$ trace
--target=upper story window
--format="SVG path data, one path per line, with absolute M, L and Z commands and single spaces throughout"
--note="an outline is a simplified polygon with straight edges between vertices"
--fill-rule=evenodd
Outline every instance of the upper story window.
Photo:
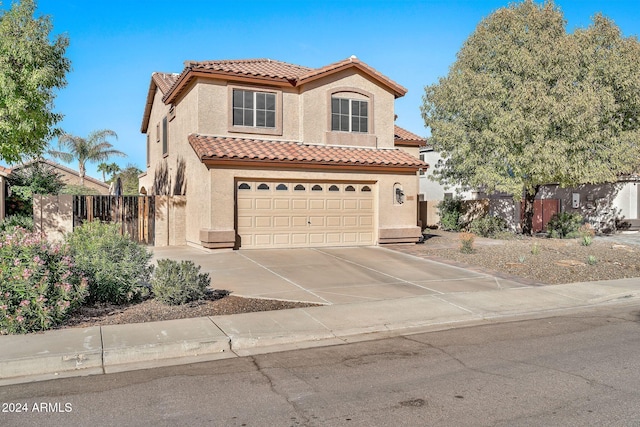
M 162 120 L 162 138 L 161 136 L 162 144 L 162 151 L 163 155 L 169 154 L 168 153 L 168 126 L 167 117 L 165 116 Z
M 272 93 L 246 90 L 237 89 L 233 89 L 233 126 L 242 126 L 264 128 L 276 128 L 276 94 Z
M 364 133 L 368 133 L 368 102 L 363 100 L 349 99 L 345 98 L 331 97 L 331 131 L 355 132 Z

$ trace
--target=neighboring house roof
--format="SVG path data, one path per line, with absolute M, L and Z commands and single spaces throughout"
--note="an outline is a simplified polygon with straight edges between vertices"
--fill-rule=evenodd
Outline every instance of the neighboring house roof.
M 208 135 L 190 134 L 188 138 L 189 142 L 201 160 L 207 164 L 222 164 L 249 163 L 274 164 L 280 167 L 293 166 L 298 167 L 302 165 L 312 168 L 339 167 L 348 168 L 367 169 L 371 168 L 381 172 L 401 169 L 414 171 L 427 165 L 423 162 L 400 149 L 384 149 L 358 148 L 335 146 L 312 145 L 294 142 L 212 136 Z
M 421 137 L 411 132 L 396 125 L 394 125 L 394 138 L 396 146 L 426 146 L 426 138 Z
M 16 166 L 9 170 L 9 173 L 27 167 L 32 164 L 38 162 L 44 163 L 52 167 L 60 170 L 72 175 L 79 177 L 79 172 L 48 159 L 35 159 Z M 85 174 L 84 180 L 95 184 L 103 187 L 107 189 L 109 188 L 109 184 L 95 178 L 89 176 Z M 0 169 L 5 169 L 7 168 L 2 168 L 0 165 Z
M 218 78 L 226 80 L 242 81 L 280 86 L 297 87 L 323 77 L 351 68 L 355 68 L 391 91 L 396 98 L 406 95 L 407 89 L 380 73 L 357 58 L 352 57 L 315 69 L 307 67 L 269 59 L 220 60 L 214 61 L 186 61 L 184 70 L 179 74 L 153 73 L 150 85 L 141 128 L 143 134 L 147 129 L 154 95 L 157 87 L 162 92 L 164 104 L 170 104 L 186 89 L 193 80 L 199 77 Z
M 8 168 L 1 166 L 0 167 L 0 176 L 2 176 L 6 177 L 10 174 L 12 170 Z

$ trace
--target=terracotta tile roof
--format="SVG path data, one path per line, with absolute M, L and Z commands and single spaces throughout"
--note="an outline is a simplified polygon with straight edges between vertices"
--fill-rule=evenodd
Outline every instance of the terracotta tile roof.
M 161 91 L 165 95 L 169 90 L 176 82 L 180 74 L 170 73 L 166 73 L 154 72 L 152 75 L 152 80 Z
M 331 73 L 350 67 L 355 66 L 365 71 L 372 76 L 383 82 L 394 90 L 396 97 L 404 96 L 408 90 L 397 83 L 360 60 L 354 56 L 317 69 L 313 69 L 298 78 L 297 84 L 299 85 Z
M 412 141 L 421 142 L 426 143 L 426 138 L 421 137 L 407 130 L 396 125 L 394 125 L 394 136 L 395 140 Z
M 10 173 L 11 174 L 12 169 L 1 166 L 0 167 L 0 175 L 7 177 Z
M 294 164 L 317 164 L 331 166 L 395 167 L 417 169 L 426 166 L 424 162 L 399 149 L 381 149 L 342 147 L 318 145 L 311 145 L 295 142 L 223 137 L 195 134 L 190 134 L 188 138 L 189 142 L 201 160 L 227 160 L 279 162 Z
M 186 69 L 215 71 L 224 73 L 280 79 L 291 80 L 297 80 L 300 76 L 310 72 L 311 68 L 269 59 L 246 59 L 244 60 L 226 60 L 197 62 L 187 61 L 185 64 Z

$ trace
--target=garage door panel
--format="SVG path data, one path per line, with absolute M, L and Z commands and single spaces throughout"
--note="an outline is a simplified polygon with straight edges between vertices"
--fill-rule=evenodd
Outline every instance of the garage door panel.
M 267 227 L 270 228 L 271 226 L 272 221 L 272 217 L 268 216 L 256 216 L 255 219 L 255 227 L 258 228 L 263 228 Z
M 371 216 L 361 215 L 363 216 L 359 216 L 359 225 L 362 227 L 369 227 L 373 225 L 373 217 Z
M 240 199 L 239 197 L 238 202 L 238 209 L 244 210 L 245 209 L 252 209 L 253 207 L 253 200 L 251 199 Z
M 285 245 L 289 245 L 290 243 L 290 234 L 286 233 L 288 234 L 274 234 L 274 245 L 278 245 L 280 246 Z
M 288 216 L 278 216 L 273 218 L 273 223 L 274 227 L 279 228 L 289 228 L 290 226 L 290 219 L 292 219 Z
M 355 188 L 359 190 L 362 186 L 371 184 L 311 182 L 293 183 L 292 182 L 268 182 L 270 190 L 257 191 L 237 190 L 237 228 L 242 248 L 299 247 L 355 245 L 374 245 L 374 228 L 375 206 L 373 200 L 373 192 L 347 191 L 346 188 Z M 254 188 L 264 182 L 248 181 L 247 184 Z M 300 188 L 304 187 L 306 191 L 294 191 L 296 187 Z M 324 191 L 311 191 L 314 187 Z M 275 191 L 279 187 L 289 189 Z M 337 191 L 328 191 L 336 186 Z
M 342 233 L 338 232 L 330 232 L 326 233 L 326 242 L 330 244 L 337 244 L 342 242 Z
M 361 199 L 360 201 L 359 199 L 359 206 L 361 210 L 373 210 L 373 201 L 369 199 L 370 200 L 365 199 Z
M 347 215 L 343 216 L 343 225 L 346 227 L 354 227 L 358 225 L 358 217 L 356 216 L 345 216 Z
M 310 216 L 308 220 L 309 225 L 312 227 L 324 227 L 325 225 L 325 217 L 321 216 Z
M 307 245 L 308 243 L 308 234 L 306 233 L 292 233 L 291 238 L 292 236 L 292 244 L 297 245 Z
M 314 244 L 323 244 L 325 241 L 325 233 L 309 233 L 309 243 L 313 245 Z
M 272 235 L 270 234 L 255 234 L 254 237 L 254 245 L 258 247 L 267 247 L 271 245 L 272 239 Z
M 293 216 L 292 219 L 292 224 L 293 228 L 297 228 L 306 227 L 308 224 L 308 217 L 306 216 L 302 217 L 298 216 Z
M 279 210 L 289 210 L 290 208 L 290 200 L 288 199 L 275 199 L 274 202 L 274 209 Z
M 326 204 L 327 208 L 328 209 L 337 210 L 341 209 L 341 200 L 339 199 L 329 199 Z
M 253 221 L 253 217 L 248 217 L 244 216 L 242 217 L 238 217 L 238 227 L 241 228 L 250 228 L 253 226 L 252 219 Z
M 309 209 L 312 210 L 324 210 L 325 204 L 325 200 L 323 199 L 313 199 L 309 200 Z
M 308 208 L 308 204 L 306 199 L 294 199 L 292 202 L 292 206 L 294 210 L 305 210 L 305 212 Z
M 358 238 L 358 233 L 352 232 L 345 232 L 347 233 L 343 233 L 344 242 L 346 243 L 350 243 L 354 244 L 359 243 Z
M 344 209 L 347 210 L 353 210 L 358 209 L 358 201 L 354 199 L 345 199 L 343 203 Z
M 258 210 L 270 210 L 272 205 L 272 200 L 269 198 L 258 198 L 260 199 L 255 199 L 255 209 Z
M 341 216 L 327 216 L 326 219 L 326 226 L 329 227 L 340 227 L 341 223 Z

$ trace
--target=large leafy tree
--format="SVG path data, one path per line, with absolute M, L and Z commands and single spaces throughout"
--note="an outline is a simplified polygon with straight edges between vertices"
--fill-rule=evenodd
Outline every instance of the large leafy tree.
M 430 144 L 446 159 L 436 167 L 435 175 L 442 183 L 459 184 L 492 192 L 511 192 L 516 200 L 525 199 L 525 220 L 522 232 L 531 233 L 534 199 L 543 184 L 556 183 L 566 187 L 586 183 L 614 182 L 622 174 L 629 173 L 638 167 L 640 159 L 640 44 L 636 38 L 625 38 L 613 22 L 597 14 L 589 27 L 568 34 L 562 12 L 550 1 L 540 4 L 526 0 L 498 10 L 481 22 L 462 47 L 447 76 L 425 89 L 421 110 L 425 123 L 431 130 Z
M 64 56 L 68 43 L 68 37 L 61 35 L 51 38 L 52 22 L 48 16 L 34 17 L 36 5 L 35 0 L 22 0 L 13 3 L 11 9 L 0 13 L 0 158 L 9 163 L 15 163 L 26 157 L 37 157 L 43 152 L 49 140 L 59 132 L 54 126 L 61 120 L 62 115 L 52 112 L 55 91 L 66 85 L 66 74 L 70 69 L 70 61 Z
M 142 172 L 136 165 L 128 164 L 126 168 L 122 170 L 117 174 L 117 178 L 121 179 L 123 194 L 126 195 L 135 195 L 139 194 L 139 176 Z
M 106 160 L 113 156 L 119 156 L 126 157 L 126 154 L 118 150 L 114 149 L 112 144 L 107 141 L 108 136 L 117 138 L 117 134 L 114 131 L 106 129 L 92 132 L 87 138 L 72 135 L 67 133 L 61 135 L 58 139 L 59 150 L 49 150 L 49 154 L 66 162 L 71 162 L 77 159 L 80 179 L 79 185 L 83 187 L 86 173 L 86 162 L 98 162 Z

